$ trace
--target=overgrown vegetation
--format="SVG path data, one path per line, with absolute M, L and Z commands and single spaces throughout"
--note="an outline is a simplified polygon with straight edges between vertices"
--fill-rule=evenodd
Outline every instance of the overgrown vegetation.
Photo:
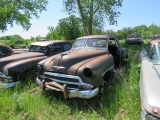
M 96 97 L 88 100 L 75 98 L 69 99 L 64 99 L 63 93 L 59 92 L 48 91 L 42 94 L 40 87 L 35 85 L 34 81 L 30 85 L 22 84 L 21 83 L 16 87 L 12 89 L 0 89 L 0 120 L 7 119 L 13 119 L 20 120 L 24 119 L 31 120 L 43 120 L 50 119 L 59 120 L 63 119 L 68 120 L 78 120 L 80 119 L 85 120 L 89 119 L 94 120 L 136 120 L 140 118 L 140 110 L 141 112 L 139 93 L 139 74 L 140 68 L 139 57 L 139 53 L 145 45 L 139 46 L 141 45 L 131 45 L 131 46 L 124 44 L 124 40 L 120 40 L 121 44 L 129 49 L 129 58 L 125 61 L 120 69 L 115 69 L 115 75 L 111 83 L 106 85 L 106 91 L 103 97 Z M 28 77 L 28 81 L 33 81 L 33 75 Z

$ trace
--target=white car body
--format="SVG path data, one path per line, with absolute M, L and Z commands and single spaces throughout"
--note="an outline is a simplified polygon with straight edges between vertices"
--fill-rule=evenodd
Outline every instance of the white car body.
M 156 39 L 158 40 L 151 40 L 148 44 L 146 49 L 142 51 L 140 55 L 141 60 L 141 64 L 140 81 L 140 93 L 142 110 L 141 115 L 141 120 L 159 120 L 160 118 L 160 39 Z

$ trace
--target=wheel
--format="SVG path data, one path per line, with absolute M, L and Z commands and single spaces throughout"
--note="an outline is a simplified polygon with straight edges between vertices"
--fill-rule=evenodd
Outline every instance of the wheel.
M 34 82 L 34 81 L 36 77 L 36 71 L 34 69 L 31 69 L 27 70 L 19 77 L 20 81 L 24 84 L 29 85 L 33 82 Z

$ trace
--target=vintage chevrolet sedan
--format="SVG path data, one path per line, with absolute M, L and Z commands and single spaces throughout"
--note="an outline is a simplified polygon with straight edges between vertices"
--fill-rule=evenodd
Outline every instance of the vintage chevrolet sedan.
M 106 83 L 110 81 L 112 77 L 113 73 L 113 70 L 114 66 L 119 66 L 124 59 L 128 57 L 128 52 L 126 48 L 122 48 L 117 38 L 113 36 L 105 35 L 89 35 L 91 36 L 87 36 L 81 37 L 76 39 L 70 51 L 64 52 L 48 58 L 43 60 L 42 61 L 38 63 L 37 68 L 40 74 L 36 79 L 37 83 L 42 85 L 43 91 L 47 89 L 49 89 L 63 92 L 65 98 L 79 97 L 80 98 L 86 98 L 88 99 L 93 97 L 100 93 L 101 94 L 103 94 Z
M 141 114 L 141 120 L 160 120 L 160 39 L 156 39 L 154 40 L 152 39 L 148 44 L 146 48 L 140 53 L 141 63 L 140 80 L 140 94 L 142 111 Z
M 35 69 L 38 62 L 46 58 L 54 55 L 71 49 L 72 43 L 68 42 L 70 41 L 58 40 L 52 40 L 48 41 L 43 41 L 32 43 L 29 48 L 29 51 L 27 52 L 6 57 L 0 59 L 0 87 L 6 87 L 4 88 L 11 87 L 12 87 L 16 85 L 16 83 L 20 81 L 22 77 L 23 76 L 29 71 Z

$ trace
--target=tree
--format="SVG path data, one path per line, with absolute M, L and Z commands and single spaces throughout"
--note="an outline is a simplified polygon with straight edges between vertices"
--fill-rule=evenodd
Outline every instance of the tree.
M 24 40 L 20 35 L 15 35 L 11 36 L 10 42 L 11 41 L 15 41 L 11 43 L 16 43 L 11 45 L 19 44 L 23 44 Z
M 50 32 L 50 33 L 47 34 L 47 38 L 50 39 L 56 39 L 69 40 L 73 40 L 80 36 L 81 36 L 81 31 L 82 31 L 80 19 L 79 18 L 74 16 L 75 15 L 72 15 L 66 18 L 60 19 L 58 25 L 55 29 L 52 27 L 48 27 L 48 28 Z
M 1 0 L 0 3 L 0 29 L 2 32 L 6 30 L 7 30 L 7 25 L 10 25 L 12 28 L 14 21 L 17 25 L 21 25 L 25 30 L 27 30 L 29 29 L 31 25 L 30 20 L 33 17 L 39 18 L 38 13 L 40 13 L 44 10 L 45 10 L 46 6 L 48 3 L 48 1 L 46 0 Z
M 160 27 L 154 24 L 153 24 L 149 26 L 149 30 L 152 34 L 153 35 L 160 34 Z
M 106 33 L 107 35 L 111 35 L 116 36 L 116 32 L 111 29 L 109 30 L 107 30 Z
M 111 25 L 117 24 L 117 18 L 120 14 L 119 10 L 118 12 L 117 10 L 117 6 L 118 8 L 122 6 L 122 1 L 124 0 L 63 0 L 64 5 L 64 9 L 70 14 L 72 14 L 79 13 L 83 24 L 83 29 L 86 35 L 91 34 L 92 34 L 92 30 L 93 26 L 96 27 L 101 28 L 103 27 L 105 22 L 103 22 L 107 19 Z

